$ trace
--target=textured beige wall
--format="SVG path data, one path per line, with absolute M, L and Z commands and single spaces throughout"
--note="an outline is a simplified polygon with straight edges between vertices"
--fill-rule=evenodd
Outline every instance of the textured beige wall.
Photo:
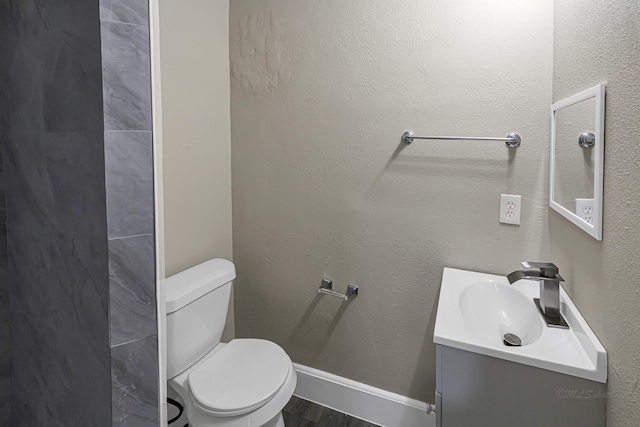
M 229 59 L 229 0 L 160 0 L 160 51 L 161 69 L 163 130 L 163 186 L 165 270 L 167 277 L 214 257 L 232 258 L 231 176 Z M 233 335 L 233 307 L 231 307 L 225 339 Z
M 607 403 L 607 427 L 640 426 L 640 291 L 638 271 L 640 264 L 640 132 L 640 9 L 637 0 L 564 0 L 555 2 L 554 23 L 554 102 L 602 82 L 606 83 L 604 218 L 603 241 L 599 243 L 554 212 L 550 212 L 551 254 L 567 281 L 565 287 L 607 350 L 609 359 L 609 399 Z
M 163 154 L 166 274 L 169 276 L 213 257 L 232 258 L 231 216 L 229 82 L 228 43 L 228 1 L 192 0 L 180 1 L 160 0 L 160 37 L 162 72 L 163 110 Z
M 520 260 L 548 260 L 547 180 L 552 68 L 552 2 L 523 0 L 445 1 L 402 0 L 348 1 L 246 0 L 231 2 L 230 18 L 234 256 L 238 272 L 236 287 L 236 325 L 238 336 L 264 337 L 282 344 L 294 361 L 425 401 L 433 401 L 435 378 L 435 351 L 432 338 L 439 284 L 444 266 L 505 274 L 519 267 Z M 408 128 L 419 133 L 503 137 L 512 130 L 522 135 L 523 145 L 514 152 L 495 142 L 417 142 L 405 148 L 399 143 L 401 133 Z M 523 195 L 522 227 L 498 224 L 499 193 Z M 361 286 L 361 295 L 348 304 L 316 293 L 322 277 L 334 278 L 336 290 L 344 291 L 349 281 Z

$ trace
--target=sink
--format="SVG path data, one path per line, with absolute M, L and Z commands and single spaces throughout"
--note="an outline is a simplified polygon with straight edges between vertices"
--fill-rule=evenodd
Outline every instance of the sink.
M 519 338 L 521 346 L 529 345 L 537 341 L 542 335 L 544 323 L 536 307 L 526 295 L 508 285 L 495 281 L 485 281 L 470 284 L 461 292 L 459 300 L 459 307 L 462 314 L 470 331 L 478 333 L 494 344 L 503 344 L 505 334 L 513 334 Z
M 582 378 L 603 383 L 607 381 L 607 355 L 604 348 L 564 290 L 560 289 L 561 312 L 569 325 L 569 330 L 547 327 L 532 299 L 539 297 L 539 281 L 522 280 L 510 285 L 504 276 L 448 268 L 444 268 L 434 332 L 434 343 Z M 513 334 L 520 339 L 521 346 L 507 346 L 504 341 L 505 334 Z

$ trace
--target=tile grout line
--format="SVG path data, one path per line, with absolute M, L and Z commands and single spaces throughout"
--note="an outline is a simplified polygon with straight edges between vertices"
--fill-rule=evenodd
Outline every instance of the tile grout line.
M 112 350 L 115 348 L 134 343 L 145 340 L 146 339 L 154 337 L 157 337 L 158 334 L 156 333 L 157 334 L 152 334 L 147 336 L 122 343 L 121 343 L 115 345 L 111 345 L 110 348 Z
M 138 234 L 126 236 L 116 237 L 110 237 L 109 236 L 108 241 L 114 241 L 128 239 L 132 238 L 149 236 L 153 236 L 153 233 L 144 233 L 142 234 Z
M 149 30 L 149 25 L 138 24 L 126 22 L 112 20 L 100 18 L 100 21 L 106 23 L 120 24 L 133 26 L 136 27 L 143 28 Z

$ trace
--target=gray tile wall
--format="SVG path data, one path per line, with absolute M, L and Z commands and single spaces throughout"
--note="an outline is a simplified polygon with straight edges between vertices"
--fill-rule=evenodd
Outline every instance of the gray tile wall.
M 7 276 L 7 250 L 6 227 L 5 186 L 5 177 L 3 163 L 3 138 L 0 136 L 0 426 L 9 425 L 11 420 L 10 401 L 10 369 L 11 365 L 10 358 L 10 317 L 9 300 Z
M 105 143 L 107 222 L 109 245 L 110 315 L 112 397 L 112 425 L 119 427 L 132 426 L 141 427 L 158 425 L 158 361 L 155 286 L 155 261 L 152 132 L 148 1 L 101 0 L 101 14 Z
M 7 273 L 6 213 L 5 193 L 6 185 L 4 166 L 4 161 L 0 158 L 0 296 L 0 426 L 11 425 L 10 372 L 11 364 L 10 319 L 10 312 Z M 5 57 L 0 64 L 0 157 L 3 157 L 4 148 L 9 119 L 9 69 L 4 61 L 14 56 L 17 48 L 15 29 L 7 3 L 0 0 L 0 46 Z
M 7 274 L 7 260 L 6 227 L 5 182 L 4 161 L 0 159 L 0 167 L 2 171 L 0 175 L 0 425 L 10 425 L 11 417 L 10 382 L 10 352 L 11 348 L 10 337 L 10 313 Z M 0 1 L 0 45 L 7 59 L 15 55 L 16 48 L 14 26 L 10 16 L 8 6 L 4 1 Z M 0 64 L 0 157 L 3 155 L 6 129 L 8 128 L 9 110 L 8 96 L 9 82 L 9 68 Z
M 116 346 L 112 350 L 112 380 L 113 410 L 113 426 L 158 426 L 158 407 L 157 346 L 157 334 L 123 345 Z
M 12 368 L 11 386 L 12 397 L 34 412 L 47 417 L 40 420 L 42 426 L 50 418 L 63 425 L 108 425 L 111 410 L 105 403 L 111 398 L 108 316 L 109 294 L 104 183 L 103 132 L 38 133 L 11 135 L 6 148 L 7 197 L 11 322 Z
M 11 393 L 12 426 L 158 426 L 158 386 L 151 106 L 148 8 L 146 0 L 71 0 L 63 2 L 0 0 L 0 46 L 4 55 L 0 64 L 0 147 L 4 145 L 7 180 L 8 242 L 4 244 L 3 180 L 0 173 L 0 425 L 9 425 L 8 387 Z M 9 246 L 9 290 L 2 276 L 8 265 L 2 260 Z M 8 348 L 11 352 L 11 382 L 9 378 Z
M 7 231 L 10 313 L 12 426 L 108 426 L 111 422 L 111 387 L 108 315 L 109 299 L 109 281 L 106 215 L 104 146 L 99 9 L 98 1 L 74 0 L 57 2 L 1 0 L 0 5 L 0 40 L 3 56 L 0 66 L 0 136 L 3 140 L 6 180 Z

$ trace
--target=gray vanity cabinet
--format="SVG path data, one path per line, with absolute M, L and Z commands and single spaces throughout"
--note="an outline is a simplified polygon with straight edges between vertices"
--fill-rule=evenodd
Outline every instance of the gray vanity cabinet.
M 466 351 L 437 344 L 436 427 L 443 427 L 605 427 L 606 384 Z

